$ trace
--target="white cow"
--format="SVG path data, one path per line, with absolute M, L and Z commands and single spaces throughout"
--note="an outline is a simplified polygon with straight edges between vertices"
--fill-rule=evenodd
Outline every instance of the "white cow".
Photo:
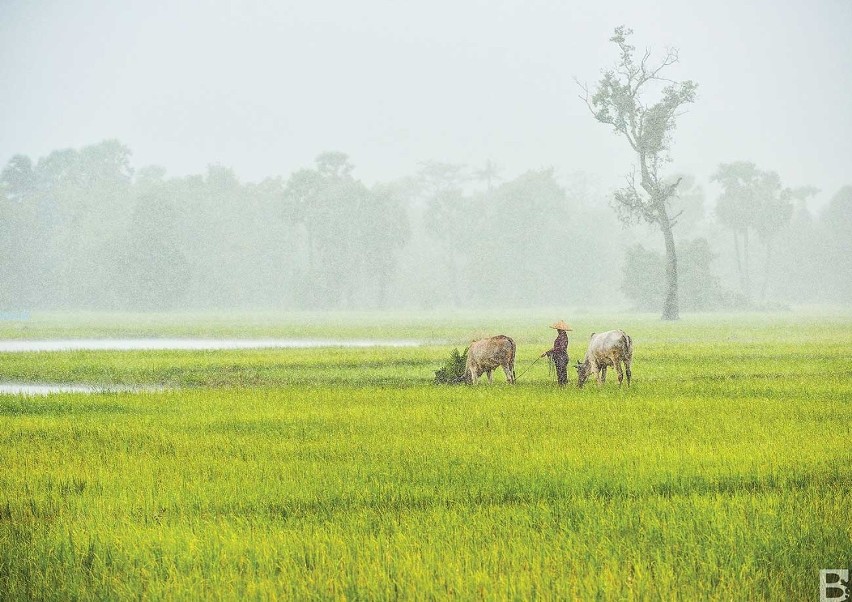
M 578 374 L 578 387 L 582 387 L 591 374 L 595 372 L 599 385 L 605 382 L 607 366 L 612 366 L 617 371 L 619 384 L 623 382 L 622 364 L 623 362 L 629 386 L 631 379 L 631 368 L 633 349 L 631 337 L 621 330 L 612 330 L 601 333 L 592 333 L 583 364 L 578 362 L 576 366 Z

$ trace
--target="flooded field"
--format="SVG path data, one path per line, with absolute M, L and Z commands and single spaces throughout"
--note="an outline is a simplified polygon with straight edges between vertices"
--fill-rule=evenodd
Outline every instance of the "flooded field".
M 148 392 L 163 389 L 151 387 L 111 386 L 96 386 L 77 384 L 35 383 L 6 382 L 0 384 L 0 395 L 8 394 L 12 395 L 41 396 L 63 393 L 87 393 L 91 394 L 125 392 Z
M 492 386 L 437 386 L 433 377 L 452 351 L 476 336 L 475 317 L 433 328 L 422 315 L 379 324 L 340 319 L 346 335 L 311 335 L 291 323 L 267 327 L 274 335 L 213 334 L 244 325 L 184 323 L 199 334 L 152 336 L 129 332 L 138 324 L 109 326 L 112 336 L 78 335 L 67 320 L 65 335 L 34 321 L 16 353 L 0 353 L 0 553 L 0 599 L 123 599 L 138 591 L 151 598 L 244 599 L 247 592 L 298 600 L 329 597 L 398 598 L 497 598 L 609 599 L 602 590 L 633 599 L 678 599 L 686 582 L 692 599 L 746 599 L 757 590 L 768 599 L 808 600 L 819 566 L 842 566 L 850 556 L 848 483 L 852 481 L 849 431 L 836 423 L 852 400 L 851 323 L 847 317 L 799 314 L 690 317 L 668 324 L 654 316 L 581 314 L 572 319 L 571 357 L 583 358 L 592 331 L 617 326 L 629 333 L 637 345 L 632 383 L 560 387 L 539 354 L 553 341 L 545 316 L 477 316 L 491 332 L 511 335 L 517 343 L 518 384 L 511 387 L 500 373 Z M 303 348 L 32 351 L 85 345 L 87 337 L 104 346 L 130 340 L 135 345 L 268 345 L 285 341 Z M 484 582 L 481 575 L 516 575 L 519 580 Z M 384 341 L 424 341 L 396 349 Z M 629 583 L 619 571 L 627 565 L 636 567 Z M 329 595 L 315 594 L 320 581 Z
M 22 383 L 0 383 L 0 394 L 6 394 L 35 396 L 39 396 L 57 393 L 97 393 L 104 389 L 89 386 L 81 385 L 44 384 Z
M 281 339 L 195 338 L 152 338 L 106 338 L 27 340 L 0 340 L 0 353 L 99 350 L 113 351 L 132 350 L 227 350 L 277 348 L 302 349 L 315 348 L 359 348 L 382 347 L 416 347 L 422 345 L 422 341 L 408 340 L 378 340 L 362 339 L 346 340 L 324 339 Z

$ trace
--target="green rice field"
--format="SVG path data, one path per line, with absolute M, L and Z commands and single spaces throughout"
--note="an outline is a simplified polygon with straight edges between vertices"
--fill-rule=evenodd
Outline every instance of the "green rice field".
M 231 351 L 97 351 L 0 353 L 0 381 L 155 386 L 163 391 L 0 397 L 0 600 L 202 599 L 313 600 L 457 599 L 462 600 L 817 600 L 819 568 L 852 566 L 852 317 L 837 312 L 688 316 L 673 324 L 645 315 L 600 315 L 541 312 L 374 314 L 250 314 L 230 316 L 35 315 L 30 321 L 0 323 L 0 339 L 136 336 L 163 336 L 411 339 L 425 344 L 409 348 L 264 349 Z M 558 388 L 544 360 L 531 364 L 554 340 L 548 324 L 561 317 L 572 323 L 571 361 L 581 358 L 591 332 L 623 327 L 634 339 L 633 386 L 619 388 L 612 373 L 604 386 Z M 473 337 L 505 333 L 516 339 L 518 384 L 510 387 L 499 371 L 492 386 L 437 386 L 431 380 L 454 346 L 462 350 Z

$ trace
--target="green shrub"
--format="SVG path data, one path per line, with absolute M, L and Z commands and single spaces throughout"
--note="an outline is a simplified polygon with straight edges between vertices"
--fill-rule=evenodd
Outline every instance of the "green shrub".
M 466 375 L 465 371 L 468 349 L 467 347 L 462 354 L 459 353 L 457 348 L 454 348 L 447 361 L 444 366 L 435 372 L 435 384 L 457 384 L 465 381 Z

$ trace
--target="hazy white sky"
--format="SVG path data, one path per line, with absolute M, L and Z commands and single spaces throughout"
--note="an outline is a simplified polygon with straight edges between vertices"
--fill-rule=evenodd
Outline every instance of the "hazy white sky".
M 594 121 L 578 98 L 573 76 L 592 83 L 617 57 L 608 39 L 614 26 L 624 23 L 635 30 L 634 43 L 661 51 L 667 46 L 679 47 L 681 60 L 671 76 L 699 81 L 699 101 L 680 119 L 672 168 L 706 179 L 720 161 L 751 160 L 763 168 L 777 170 L 787 185 L 813 184 L 824 190 L 816 204 L 824 203 L 841 185 L 852 183 L 852 0 L 660 0 L 650 3 L 615 0 L 588 2 L 527 0 L 407 2 L 403 0 L 272 2 L 73 2 L 0 0 L 0 162 L 19 152 L 37 157 L 56 149 L 118 138 L 133 150 L 135 167 L 158 163 L 174 175 L 201 172 L 210 162 L 230 166 L 245 180 L 285 174 L 310 163 L 320 151 L 334 149 L 348 152 L 364 180 L 390 179 L 416 171 L 419 162 L 431 159 L 474 164 L 495 160 L 509 177 L 529 168 L 555 165 L 562 173 L 584 170 L 616 183 L 632 164 L 623 142 Z

